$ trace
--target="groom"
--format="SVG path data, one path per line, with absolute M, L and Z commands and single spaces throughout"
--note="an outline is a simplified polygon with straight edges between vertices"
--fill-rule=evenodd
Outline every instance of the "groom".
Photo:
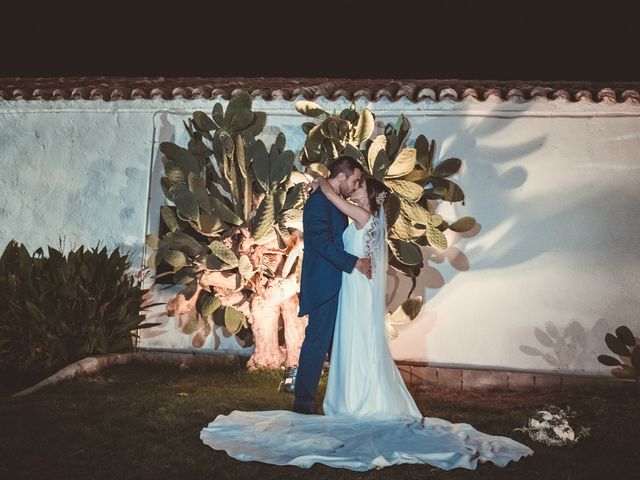
M 359 258 L 344 251 L 342 235 L 348 223 L 347 217 L 328 200 L 319 187 L 308 199 L 303 210 L 304 252 L 302 266 L 299 316 L 308 315 L 308 324 L 305 331 L 305 338 L 301 349 L 298 369 L 295 382 L 295 399 L 292 411 L 306 414 L 315 413 L 314 401 L 325 357 L 330 350 L 338 306 L 338 294 L 341 287 L 342 271 L 350 273 L 355 267 L 370 278 L 371 274 L 370 260 L 366 258 Z M 361 183 L 363 171 L 359 163 L 350 157 L 339 157 L 329 167 L 330 173 L 328 181 L 337 193 L 348 198 Z

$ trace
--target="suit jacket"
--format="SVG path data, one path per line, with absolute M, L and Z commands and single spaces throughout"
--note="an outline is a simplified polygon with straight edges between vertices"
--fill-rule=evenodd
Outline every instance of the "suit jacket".
M 308 199 L 303 210 L 304 250 L 302 265 L 299 316 L 305 315 L 337 294 L 341 288 L 342 272 L 351 272 L 359 258 L 344 251 L 342 235 L 348 223 L 346 216 L 326 198 L 321 189 L 317 189 Z

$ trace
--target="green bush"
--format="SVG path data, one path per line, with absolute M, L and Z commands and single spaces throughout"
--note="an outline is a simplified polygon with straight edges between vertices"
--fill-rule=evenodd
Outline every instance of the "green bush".
M 150 327 L 158 324 L 144 323 L 143 311 L 153 305 L 142 306 L 145 291 L 128 271 L 130 265 L 127 255 L 116 249 L 109 255 L 106 248 L 87 250 L 81 247 L 65 255 L 52 247 L 48 247 L 48 258 L 40 248 L 31 256 L 24 246 L 15 241 L 10 241 L 0 259 L 0 371 L 47 373 L 89 355 L 126 351 L 132 348 L 137 329 Z

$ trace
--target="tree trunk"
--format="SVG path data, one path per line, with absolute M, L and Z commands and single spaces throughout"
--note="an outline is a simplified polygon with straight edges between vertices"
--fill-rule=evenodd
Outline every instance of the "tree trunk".
M 298 295 L 294 295 L 280 305 L 284 323 L 286 351 L 285 367 L 290 367 L 298 365 L 301 346 L 305 335 L 305 331 L 308 321 L 308 316 L 298 317 L 299 302 Z
M 256 294 L 252 300 L 251 310 L 253 319 L 252 330 L 254 338 L 254 351 L 247 365 L 250 370 L 262 367 L 273 368 L 279 368 L 282 364 L 284 355 L 279 346 L 278 337 L 278 325 L 280 313 L 280 299 L 267 297 L 263 298 Z
M 295 275 L 285 279 L 281 278 L 272 278 L 264 290 L 264 296 L 254 295 L 251 306 L 252 320 L 252 329 L 254 337 L 254 352 L 248 363 L 248 368 L 252 369 L 262 367 L 279 368 L 286 359 L 286 366 L 296 365 L 302 340 L 306 323 L 297 318 L 298 305 L 297 294 L 298 287 Z M 280 348 L 278 338 L 278 322 L 281 311 L 285 324 L 285 339 L 286 349 Z
M 188 301 L 180 293 L 169 302 L 167 312 L 170 316 L 183 314 L 194 310 L 199 291 L 203 288 L 214 287 L 216 295 L 224 306 L 232 306 L 245 314 L 251 326 L 254 343 L 254 351 L 247 365 L 248 369 L 265 368 L 280 368 L 283 364 L 288 367 L 297 365 L 307 323 L 307 317 L 298 318 L 299 302 L 298 298 L 299 284 L 297 276 L 292 273 L 286 278 L 281 277 L 257 279 L 259 283 L 248 282 L 236 273 L 206 270 L 199 279 L 196 294 Z M 250 257 L 254 269 L 259 265 L 266 265 L 274 272 L 280 272 L 286 256 L 284 252 L 277 248 L 275 240 L 270 244 L 255 246 L 247 231 L 244 235 L 247 245 L 242 244 L 240 250 Z M 282 313 L 284 324 L 284 334 L 285 346 L 279 346 L 279 318 Z M 202 345 L 206 336 L 203 332 L 194 338 L 194 348 Z M 299 240 L 298 237 L 292 235 L 288 240 L 289 253 Z M 249 299 L 240 290 L 244 283 L 245 288 L 251 287 L 253 294 Z

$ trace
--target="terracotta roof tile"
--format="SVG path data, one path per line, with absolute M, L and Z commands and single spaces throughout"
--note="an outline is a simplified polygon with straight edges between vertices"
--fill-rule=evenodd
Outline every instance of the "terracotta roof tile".
M 281 98 L 287 100 L 301 96 L 309 100 L 322 96 L 328 99 L 336 99 L 343 96 L 349 99 L 365 98 L 369 100 L 387 99 L 393 102 L 405 97 L 411 101 L 501 101 L 508 100 L 517 102 L 555 100 L 567 102 L 625 103 L 640 105 L 640 82 L 538 81 L 424 80 L 293 78 L 227 78 L 181 77 L 170 78 L 124 77 L 71 77 L 49 78 L 0 78 L 0 100 L 45 100 L 76 99 L 108 101 L 142 99 L 198 99 L 229 98 L 235 89 L 246 89 L 253 97 L 268 100 Z

